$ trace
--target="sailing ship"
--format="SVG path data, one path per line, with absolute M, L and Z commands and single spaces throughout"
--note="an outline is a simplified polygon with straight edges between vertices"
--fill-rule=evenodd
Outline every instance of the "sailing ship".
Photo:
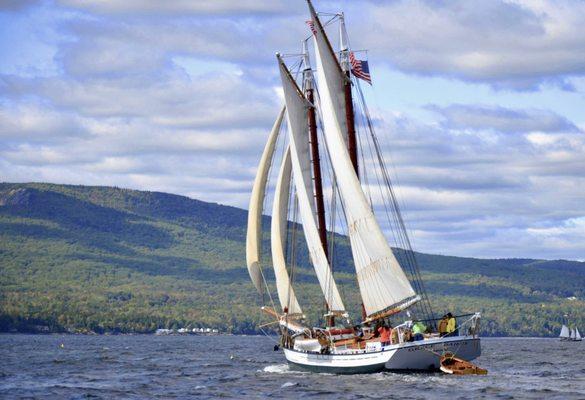
M 561 330 L 559 337 L 561 341 L 582 341 L 582 337 L 577 327 L 570 329 L 567 325 L 563 324 Z
M 438 333 L 430 304 L 399 207 L 397 199 L 359 80 L 371 82 L 367 62 L 357 59 L 351 48 L 345 25 L 345 14 L 318 14 L 308 0 L 310 35 L 303 41 L 301 54 L 276 55 L 285 103 L 279 113 L 266 143 L 255 178 L 249 208 L 246 249 L 247 267 L 254 286 L 268 304 L 261 308 L 279 328 L 284 355 L 290 365 L 318 372 L 359 373 L 386 370 L 439 370 L 441 357 L 447 352 L 461 360 L 473 360 L 481 354 L 479 333 L 480 313 L 472 314 L 448 335 Z M 311 326 L 304 315 L 294 282 L 300 250 L 299 237 L 304 238 L 308 255 L 324 298 L 321 326 Z M 336 249 L 348 238 L 361 304 L 346 308 L 334 275 L 335 268 L 340 262 Z M 262 225 L 265 198 L 271 199 L 270 252 L 279 307 L 274 304 L 261 262 L 263 235 Z M 385 215 L 397 247 L 392 248 L 380 225 L 381 214 Z M 326 31 L 338 24 L 339 50 L 335 50 Z M 413 340 L 413 324 L 422 321 L 428 329 Z M 270 175 L 277 175 L 273 196 L 268 196 Z M 350 315 L 348 308 L 361 311 L 361 321 Z M 375 190 L 384 206 L 373 201 Z M 278 166 L 278 173 L 270 174 L 272 165 Z M 392 325 L 391 333 L 379 334 Z

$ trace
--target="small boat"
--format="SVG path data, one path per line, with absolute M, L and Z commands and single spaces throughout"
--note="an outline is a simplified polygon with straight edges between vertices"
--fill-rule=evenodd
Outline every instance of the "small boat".
M 578 328 L 573 328 L 575 329 L 571 329 L 570 338 L 571 341 L 582 341 L 582 338 L 580 333 L 578 330 Z
M 559 337 L 561 341 L 582 341 L 582 337 L 578 329 L 579 328 L 573 328 L 569 329 L 568 325 L 563 324 L 561 330 Z
M 448 353 L 441 357 L 440 366 L 440 370 L 445 373 L 449 374 L 458 375 L 487 375 L 488 371 L 477 366 L 468 361 L 455 357 L 452 353 Z

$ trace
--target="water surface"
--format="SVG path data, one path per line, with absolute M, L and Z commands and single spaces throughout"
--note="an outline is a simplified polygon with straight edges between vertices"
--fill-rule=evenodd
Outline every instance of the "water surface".
M 490 371 L 488 376 L 458 377 L 435 373 L 406 374 L 384 373 L 348 376 L 306 373 L 289 370 L 282 353 L 273 351 L 273 339 L 260 336 L 155 336 L 139 335 L 117 336 L 46 335 L 0 335 L 0 398 L 101 399 L 124 398 L 132 399 L 163 398 L 291 398 L 380 399 L 384 398 L 417 399 L 523 398 L 536 399 L 585 399 L 585 342 L 575 343 L 560 342 L 555 339 L 482 339 L 483 354 L 476 363 Z

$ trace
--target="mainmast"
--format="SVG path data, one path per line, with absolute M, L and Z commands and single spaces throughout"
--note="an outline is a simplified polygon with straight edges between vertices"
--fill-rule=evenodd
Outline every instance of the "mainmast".
M 357 143 L 355 129 L 354 112 L 351 87 L 351 78 L 350 73 L 351 67 L 349 61 L 349 49 L 347 41 L 347 34 L 344 19 L 344 15 L 342 12 L 339 17 L 340 21 L 339 27 L 340 31 L 340 65 L 344 73 L 346 78 L 344 82 L 345 113 L 347 128 L 347 141 L 350 158 L 355 171 L 359 180 L 359 173 L 357 149 Z

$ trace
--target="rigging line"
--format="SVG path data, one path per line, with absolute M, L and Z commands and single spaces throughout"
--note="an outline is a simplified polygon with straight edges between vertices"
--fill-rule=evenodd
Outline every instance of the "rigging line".
M 378 169 L 375 164 L 373 166 L 374 174 L 380 194 L 382 202 L 388 222 L 390 228 L 393 233 L 395 240 L 401 241 L 400 237 L 394 229 L 394 225 L 390 219 L 390 213 L 387 206 L 389 202 L 384 194 L 383 187 L 382 183 L 380 182 L 380 178 Z M 368 147 L 369 153 L 372 160 L 375 159 L 370 138 L 367 134 L 365 138 Z M 363 122 L 366 117 L 365 111 L 363 109 L 363 104 L 360 102 L 358 102 L 358 106 L 363 113 L 360 113 L 361 122 Z M 371 190 L 368 185 L 368 192 L 370 199 L 373 213 L 374 211 L 374 204 L 371 198 Z M 408 268 L 411 276 L 411 281 L 414 279 L 411 269 L 412 268 Z M 413 282 L 417 287 L 416 282 Z M 362 146 L 362 151 L 364 152 Z
M 369 168 L 366 164 L 364 147 L 363 144 L 363 135 L 362 130 L 363 126 L 361 128 L 358 123 L 358 134 L 356 135 L 358 138 L 360 150 L 360 156 L 361 154 L 363 168 L 360 168 L 360 172 L 362 172 L 363 181 L 365 184 L 366 189 L 372 211 L 374 211 L 374 203 L 372 197 L 372 193 L 370 185 L 368 173 L 367 172 Z M 362 110 L 362 105 L 358 102 L 356 102 L 360 120 L 363 124 L 364 114 L 359 110 Z M 368 135 L 365 135 L 366 142 L 368 140 Z M 363 184 L 362 187 L 363 190 Z
M 392 224 L 389 218 L 389 214 L 387 206 L 388 201 L 386 199 L 382 187 L 385 186 L 381 184 L 378 169 L 374 163 L 373 168 L 375 177 L 378 183 L 378 188 L 380 192 L 382 203 L 384 207 L 390 228 L 393 232 L 393 236 L 398 242 L 402 242 L 401 235 L 397 235 L 397 233 L 394 229 L 394 226 L 399 224 Z M 367 110 L 363 97 L 359 97 L 358 105 L 360 113 L 359 117 L 362 122 L 368 117 Z M 421 290 L 415 275 L 412 270 L 412 266 L 407 263 L 403 263 L 411 277 L 410 281 L 414 284 L 416 292 L 420 292 Z M 370 198 L 370 205 L 372 208 L 372 212 L 374 212 L 374 203 L 372 200 L 372 192 L 368 182 L 366 182 L 367 193 Z M 370 138 L 366 134 L 366 142 L 370 151 L 370 155 L 374 161 L 375 160 L 371 146 Z M 362 159 L 364 158 L 363 143 L 360 137 L 360 146 L 362 146 Z M 380 285 L 378 285 L 378 289 L 380 290 Z M 365 168 L 361 169 L 365 171 Z
M 315 105 L 319 105 L 316 108 L 316 122 L 318 126 L 318 131 L 323 133 L 322 117 L 320 103 L 320 97 L 319 92 L 316 85 L 314 85 L 314 99 Z M 332 299 L 333 294 L 331 288 L 334 282 L 334 267 L 332 258 L 329 262 L 329 272 L 327 282 L 328 297 L 330 297 L 326 300 L 330 303 Z M 323 141 L 325 144 L 324 148 L 327 155 L 328 155 L 328 148 L 326 144 L 326 138 L 321 134 L 322 143 Z M 331 183 L 331 176 L 329 168 L 325 168 L 328 177 Z M 325 163 L 330 166 L 331 165 L 329 157 L 326 157 Z
M 263 269 L 260 262 L 259 268 L 262 280 L 266 288 L 266 294 L 268 295 L 270 303 L 275 311 L 276 309 L 274 300 Z M 262 203 L 262 207 L 260 227 L 261 231 L 261 243 L 260 254 L 262 254 L 262 246 L 264 239 L 265 233 L 263 227 L 263 213 L 265 206 L 267 195 L 265 190 L 264 197 Z M 272 157 L 270 161 L 267 185 L 268 188 L 271 176 L 274 172 L 273 168 L 275 160 L 275 153 L 274 151 Z M 281 140 L 285 140 L 282 134 L 283 127 L 283 123 L 279 128 L 276 146 Z M 263 292 L 263 294 L 263 304 L 265 301 Z
M 292 263 L 291 262 L 290 271 L 290 286 L 288 292 L 287 306 L 290 313 L 291 299 L 291 294 L 292 290 L 290 290 L 294 281 L 295 275 L 295 270 L 296 262 Z M 298 200 L 296 194 L 296 189 L 293 189 L 294 193 L 293 195 L 294 197 L 293 215 L 293 219 L 296 221 L 298 210 Z M 295 235 L 294 239 L 295 245 L 296 247 L 296 229 L 295 231 Z M 291 181 L 289 185 L 293 186 Z
M 394 162 L 394 158 L 390 155 L 389 159 L 391 167 L 393 174 L 393 179 L 396 183 L 397 188 L 401 186 L 396 166 Z M 380 109 L 376 88 L 375 86 L 371 86 L 371 89 L 374 95 L 374 100 L 378 109 Z M 396 196 L 399 202 L 402 209 L 406 209 L 404 201 L 400 196 Z M 414 248 L 416 246 L 415 241 L 416 239 L 412 233 L 412 231 L 409 232 L 409 237 L 412 237 L 411 242 L 415 244 Z M 402 214 L 406 215 L 408 214 L 405 210 Z M 391 149 L 388 150 L 391 152 Z M 361 86 L 360 89 L 361 92 Z
M 391 182 L 381 156 L 381 150 L 371 122 L 361 87 L 358 81 L 358 90 L 366 111 L 367 119 L 375 149 L 377 153 L 382 173 L 392 199 L 392 204 L 397 216 L 401 232 L 404 236 L 403 238 L 407 245 L 407 256 L 410 260 L 412 262 L 417 279 L 421 289 L 421 294 L 423 301 L 422 308 L 432 316 L 433 314 L 429 299 L 418 267 L 407 232 L 394 191 L 393 191 Z
M 332 167 L 331 154 L 330 154 L 328 146 L 324 146 L 325 150 L 326 157 L 327 163 L 331 166 L 330 170 L 326 169 L 331 182 L 337 182 L 335 171 Z M 341 219 L 341 228 L 343 229 L 344 224 L 347 225 L 347 216 L 343 199 L 339 193 L 339 190 L 335 184 L 335 190 L 333 191 L 335 194 L 336 190 L 339 197 L 339 203 L 341 206 L 342 213 L 343 215 Z M 319 113 L 320 118 L 319 121 L 321 124 L 320 126 L 323 130 L 322 121 L 322 115 Z M 349 229 L 347 226 L 347 236 L 349 240 Z M 355 276 L 357 282 L 357 273 Z M 357 283 L 359 289 L 359 280 Z M 350 246 L 350 252 L 351 250 L 351 244 Z
M 359 86 L 359 82 L 357 82 L 360 95 L 364 109 L 370 129 L 370 133 L 374 142 L 374 145 L 376 145 L 374 131 L 369 118 L 369 114 L 367 108 L 365 104 L 365 100 L 363 97 L 363 93 L 361 93 L 361 87 Z M 413 271 L 412 264 L 409 262 L 405 262 L 406 265 L 411 273 L 411 282 L 416 286 L 417 291 L 421 292 L 421 288 L 416 275 L 416 271 Z M 398 231 L 400 234 L 396 236 L 397 241 L 404 244 L 404 237 L 400 229 Z M 379 156 L 379 164 L 383 175 L 384 173 L 384 165 L 383 160 Z M 394 202 L 392 202 L 394 211 L 397 211 Z M 396 212 L 392 214 L 394 218 L 396 216 Z M 399 221 L 397 226 L 400 227 Z M 386 186 L 390 187 L 392 186 L 386 185 Z M 402 246 L 407 247 L 408 246 Z
M 363 140 L 361 133 L 358 137 L 360 146 L 362 159 L 362 164 L 365 167 L 360 169 L 360 171 L 363 171 L 363 176 L 367 194 L 369 198 L 372 213 L 375 213 L 374 207 L 374 203 L 372 197 L 372 190 L 371 186 L 369 182 L 365 159 L 365 154 Z M 380 282 L 377 281 L 375 282 L 378 293 L 380 294 L 384 293 L 384 288 Z M 374 159 L 368 135 L 365 135 L 365 139 L 369 149 L 371 158 Z M 376 179 L 378 183 L 378 187 L 381 192 L 381 187 L 377 170 L 374 164 L 373 168 Z M 360 112 L 359 116 L 362 123 L 364 122 L 365 114 Z M 358 102 L 358 111 L 362 110 L 363 105 Z M 382 200 L 384 204 L 384 199 L 382 195 Z M 359 130 L 360 133 L 364 131 Z

